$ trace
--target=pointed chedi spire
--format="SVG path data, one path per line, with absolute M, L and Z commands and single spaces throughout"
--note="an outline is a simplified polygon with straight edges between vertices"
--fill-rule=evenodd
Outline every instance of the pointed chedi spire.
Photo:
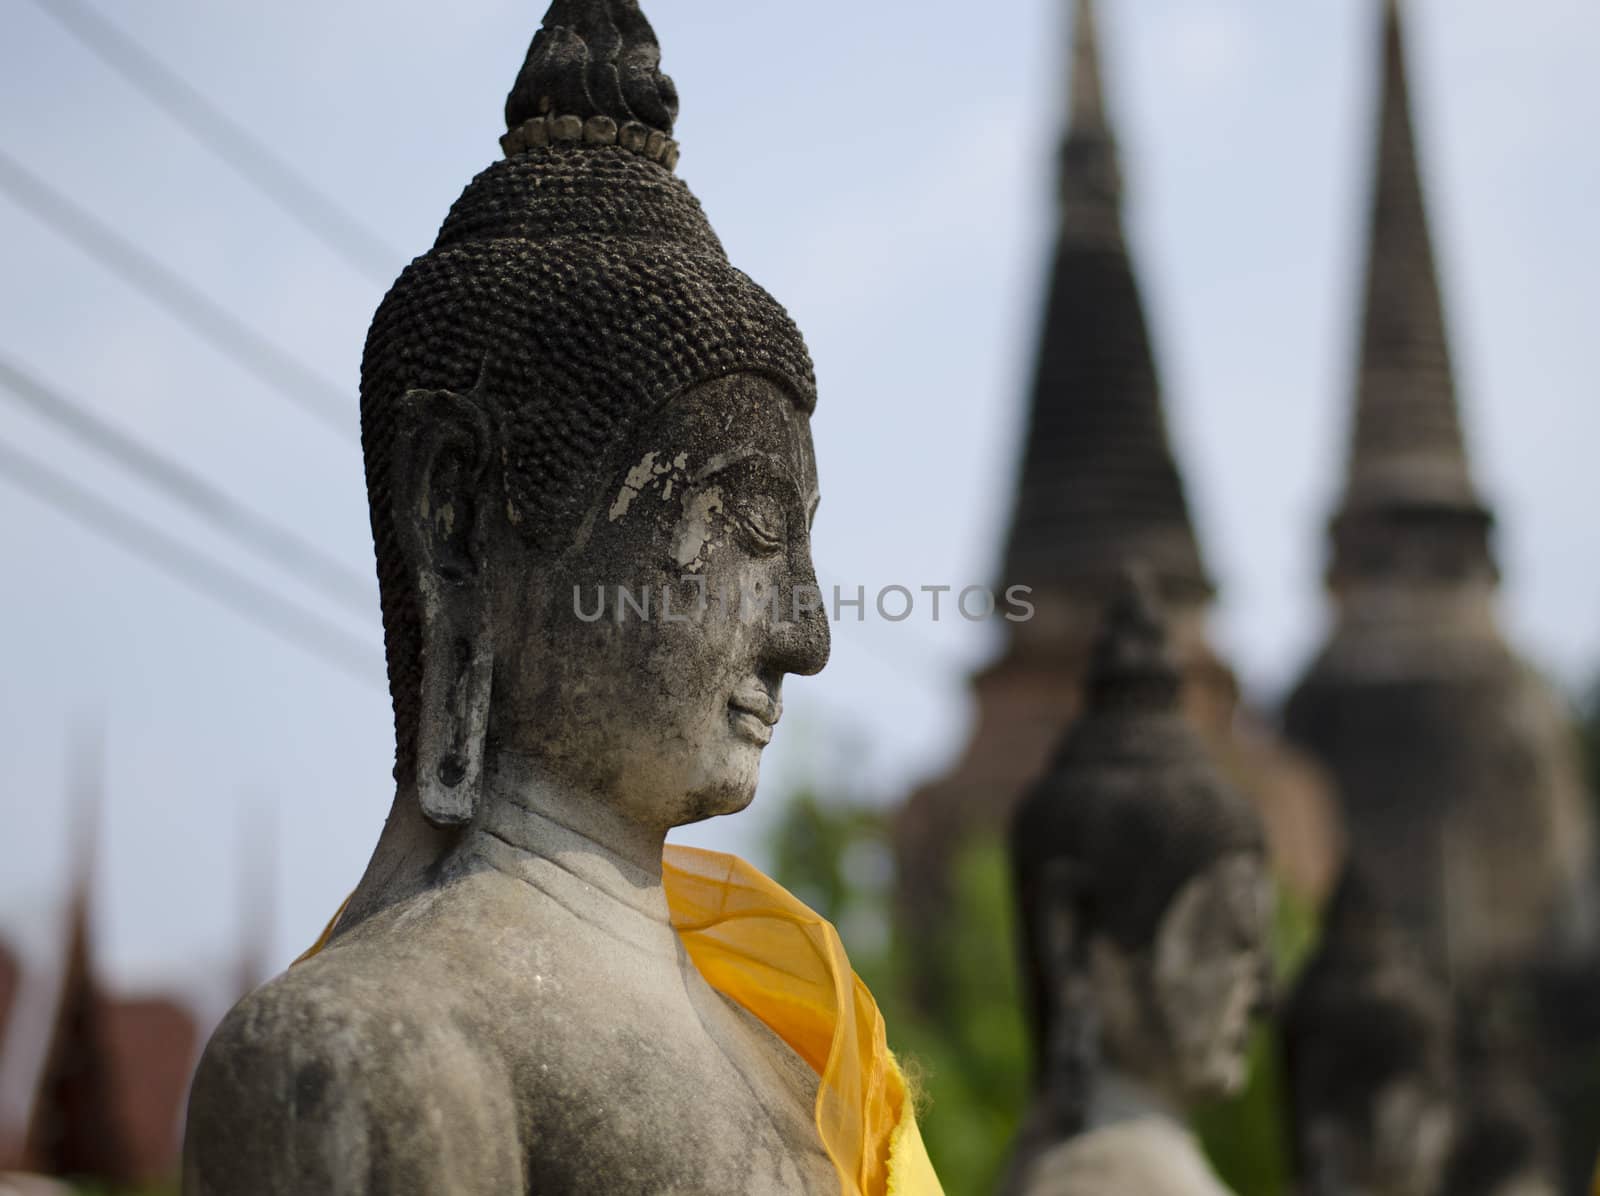
M 1096 17 L 1094 0 L 1075 0 L 1071 86 L 1072 102 L 1071 116 L 1074 123 L 1083 127 L 1105 128 L 1103 89 L 1099 57 L 1099 32 Z
M 1345 496 L 1335 533 L 1334 578 L 1396 567 L 1405 559 L 1404 530 L 1425 520 L 1463 525 L 1479 568 L 1492 572 L 1488 546 L 1489 514 L 1477 495 L 1470 473 L 1455 386 L 1445 318 L 1421 178 L 1409 90 L 1401 16 L 1396 0 L 1386 0 L 1381 92 L 1361 354 Z M 1378 537 L 1388 542 L 1385 549 L 1373 550 Z
M 49 1045 L 33 1098 L 23 1151 L 25 1167 L 49 1175 L 118 1183 L 128 1178 L 126 1145 L 117 1113 L 104 1015 L 105 1004 L 95 972 L 92 921 L 92 897 L 104 796 L 104 732 L 97 726 L 73 747 L 71 766 L 74 777 L 69 808 L 72 819 L 72 877 L 64 960 Z
M 1060 218 L 1035 375 L 1021 478 L 1005 563 L 1004 582 L 1105 598 L 1128 560 L 1149 566 L 1162 597 L 1204 600 L 1211 592 L 1190 520 L 1184 489 L 1169 443 L 1159 381 L 1142 301 L 1123 231 L 1121 176 L 1116 141 L 1107 118 L 1093 0 L 1077 0 L 1071 90 L 1071 114 L 1060 158 Z
M 1470 477 L 1417 158 L 1399 6 L 1382 0 L 1381 82 L 1365 315 L 1347 489 L 1332 525 L 1332 557 L 1328 577 L 1337 616 L 1330 635 L 1285 705 L 1286 735 L 1323 762 L 1337 787 L 1351 852 L 1378 900 L 1440 973 L 1466 993 L 1520 971 L 1545 950 L 1577 950 L 1592 937 L 1594 824 L 1566 714 L 1547 686 L 1507 645 L 1494 610 L 1497 574 L 1490 547 L 1491 518 Z

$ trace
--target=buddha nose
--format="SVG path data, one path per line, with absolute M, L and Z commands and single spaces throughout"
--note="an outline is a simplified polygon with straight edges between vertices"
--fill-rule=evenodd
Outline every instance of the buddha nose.
M 824 667 L 830 655 L 831 639 L 825 600 L 818 585 L 808 546 L 804 545 L 796 554 L 787 591 L 788 602 L 779 619 L 773 622 L 767 664 L 780 672 L 812 676 Z

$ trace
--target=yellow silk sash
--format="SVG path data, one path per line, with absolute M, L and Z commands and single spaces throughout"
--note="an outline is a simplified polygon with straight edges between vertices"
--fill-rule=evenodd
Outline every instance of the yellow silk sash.
M 737 857 L 669 844 L 664 855 L 663 881 L 673 924 L 693 961 L 710 986 L 758 1017 L 813 1068 L 820 1078 L 814 1117 L 823 1145 L 839 1174 L 843 1196 L 943 1196 L 921 1139 L 905 1080 L 887 1046 L 883 1019 L 868 989 L 854 973 L 834 927 L 769 878 Z
M 760 1019 L 815 1070 L 820 1078 L 814 1118 L 822 1142 L 839 1175 L 842 1196 L 943 1196 L 921 1137 L 904 1077 L 887 1046 L 883 1019 L 869 991 L 853 971 L 835 928 L 766 875 L 734 856 L 668 844 L 663 857 L 663 881 L 672 922 L 693 962 L 709 985 Z M 319 938 L 297 963 L 318 953 L 327 944 L 343 906 Z

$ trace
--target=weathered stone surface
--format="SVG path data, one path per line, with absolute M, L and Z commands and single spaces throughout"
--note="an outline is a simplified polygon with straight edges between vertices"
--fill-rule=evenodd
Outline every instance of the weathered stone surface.
M 1282 1028 L 1289 1112 L 1299 1179 L 1306 1189 L 1367 1192 L 1380 1196 L 1432 1196 L 1439 1188 L 1452 1150 L 1462 1132 L 1455 1057 L 1455 1020 L 1447 993 L 1431 975 L 1421 951 L 1402 927 L 1377 904 L 1357 869 L 1349 869 L 1325 917 L 1322 942 L 1287 1003 Z
M 1047 1149 L 1033 1165 L 1021 1189 L 1031 1196 L 1085 1196 L 1092 1192 L 1121 1196 L 1226 1196 L 1227 1191 L 1204 1156 L 1196 1139 L 1171 1118 L 1141 1114 L 1076 1137 Z
M 1179 711 L 1179 682 L 1152 597 L 1134 589 L 1114 601 L 1091 668 L 1085 713 L 1069 732 L 1045 775 L 1018 807 L 1010 840 L 1035 1044 L 1035 1090 L 1006 1189 L 1018 1193 L 1207 1192 L 1220 1190 L 1181 1120 L 1197 1098 L 1234 1092 L 1244 1083 L 1249 1030 L 1269 986 L 1272 890 L 1259 816 L 1212 768 L 1203 744 Z
M 593 840 L 518 805 L 535 786 L 519 769 L 491 779 L 491 794 L 507 793 L 450 857 L 442 881 L 360 923 L 326 951 L 257 993 L 233 1012 L 210 1047 L 192 1099 L 187 1175 L 190 1190 L 203 1193 L 305 1192 L 440 1193 L 641 1191 L 662 1192 L 834 1192 L 838 1183 L 818 1144 L 811 1114 L 817 1076 L 762 1025 L 712 992 L 685 957 L 667 918 L 657 878 L 596 847 Z
M 809 426 L 815 386 L 803 341 L 779 306 L 730 265 L 692 195 L 662 167 L 623 145 L 574 143 L 563 119 L 600 131 L 648 125 L 664 145 L 677 94 L 656 66 L 654 39 L 632 0 L 563 0 L 546 19 L 507 107 L 511 127 L 548 113 L 554 145 L 524 144 L 468 185 L 431 252 L 410 265 L 375 316 L 362 369 L 363 436 L 397 731 L 397 797 L 370 865 L 324 950 L 239 1003 L 208 1046 L 191 1095 L 183 1182 L 189 1196 L 655 1193 L 837 1193 L 839 1181 L 815 1128 L 816 1072 L 763 1024 L 713 990 L 692 964 L 669 921 L 660 858 L 669 828 L 745 807 L 781 709 L 783 676 L 820 670 L 829 652 L 825 618 L 791 602 L 814 583 L 808 537 L 818 491 Z

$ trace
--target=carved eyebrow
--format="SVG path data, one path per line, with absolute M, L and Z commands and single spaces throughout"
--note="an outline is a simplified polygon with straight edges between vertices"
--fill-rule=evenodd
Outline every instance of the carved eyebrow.
M 730 452 L 713 456 L 703 468 L 690 477 L 691 484 L 696 486 L 754 457 L 761 457 L 780 467 L 775 471 L 790 485 L 801 504 L 807 508 L 808 523 L 813 520 L 820 501 L 820 494 L 813 492 L 809 504 L 799 481 L 795 478 L 782 457 L 758 448 L 752 444 Z
M 752 444 L 730 452 L 713 456 L 703 468 L 691 477 L 691 484 L 698 485 L 709 478 L 713 477 L 754 456 L 761 455 L 761 451 Z

